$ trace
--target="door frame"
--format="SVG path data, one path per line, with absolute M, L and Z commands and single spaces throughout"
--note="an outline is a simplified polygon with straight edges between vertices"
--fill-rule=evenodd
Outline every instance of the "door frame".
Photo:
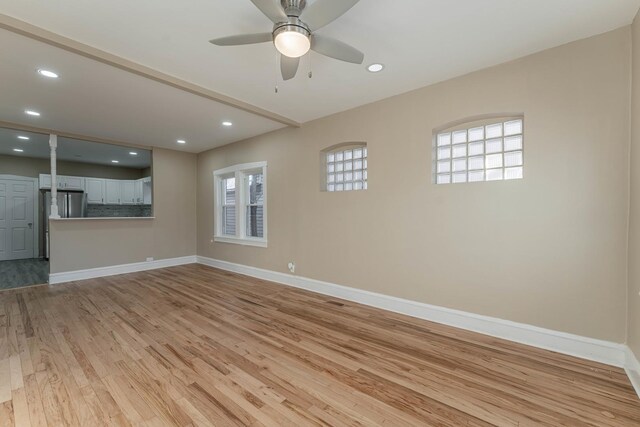
M 39 207 L 40 203 L 39 192 L 39 179 L 37 178 L 14 175 L 0 174 L 0 180 L 6 180 L 29 181 L 33 182 L 33 193 L 34 201 L 33 205 L 34 209 L 33 216 L 34 214 L 34 225 L 33 229 L 34 233 L 33 238 L 34 242 L 33 244 L 34 258 L 40 258 L 39 243 Z

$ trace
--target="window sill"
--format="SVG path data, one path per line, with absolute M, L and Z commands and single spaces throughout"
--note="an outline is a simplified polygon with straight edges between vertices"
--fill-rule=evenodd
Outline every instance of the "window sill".
M 244 239 L 226 236 L 214 236 L 214 241 L 216 242 L 237 244 L 247 246 L 262 247 L 267 248 L 267 240 L 263 239 Z

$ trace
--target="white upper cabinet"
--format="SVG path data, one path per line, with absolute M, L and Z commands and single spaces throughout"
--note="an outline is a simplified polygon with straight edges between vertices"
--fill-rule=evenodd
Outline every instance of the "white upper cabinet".
M 132 205 L 136 204 L 135 189 L 135 181 L 131 180 L 121 180 L 120 183 L 121 191 L 120 189 L 121 197 L 121 204 L 126 205 Z
M 140 179 L 135 181 L 135 203 L 138 204 L 142 204 L 143 202 L 143 181 L 144 180 Z
M 142 197 L 142 203 L 146 205 L 151 205 L 152 203 L 152 184 L 151 177 L 146 177 L 141 180 L 143 184 L 142 189 L 143 192 Z
M 105 180 L 105 204 L 117 205 L 121 204 L 121 186 L 119 180 Z
M 87 201 L 88 204 L 104 204 L 105 194 L 105 179 L 97 178 L 86 178 L 85 187 L 86 187 Z
M 57 189 L 64 190 L 85 191 L 85 178 L 81 177 L 65 176 L 61 175 L 57 177 Z M 50 189 L 52 180 L 51 175 L 44 174 L 40 174 L 39 179 L 40 189 Z

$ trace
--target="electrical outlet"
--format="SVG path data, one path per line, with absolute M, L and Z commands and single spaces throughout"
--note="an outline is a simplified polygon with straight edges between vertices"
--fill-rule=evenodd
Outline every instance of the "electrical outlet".
M 289 270 L 292 274 L 295 273 L 295 262 L 289 262 L 288 264 L 288 268 Z
M 151 262 L 155 260 L 154 259 L 153 257 L 147 257 L 146 260 L 147 262 Z

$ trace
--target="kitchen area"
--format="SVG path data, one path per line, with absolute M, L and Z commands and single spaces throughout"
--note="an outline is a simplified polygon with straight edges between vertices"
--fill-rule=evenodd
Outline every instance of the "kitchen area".
M 0 128 L 0 290 L 10 288 L 47 283 L 50 252 L 49 229 L 52 220 L 58 221 L 153 218 L 152 154 L 151 150 L 115 144 L 55 136 L 55 149 L 51 148 L 51 135 L 36 132 Z M 54 169 L 56 174 L 56 187 L 52 187 Z

